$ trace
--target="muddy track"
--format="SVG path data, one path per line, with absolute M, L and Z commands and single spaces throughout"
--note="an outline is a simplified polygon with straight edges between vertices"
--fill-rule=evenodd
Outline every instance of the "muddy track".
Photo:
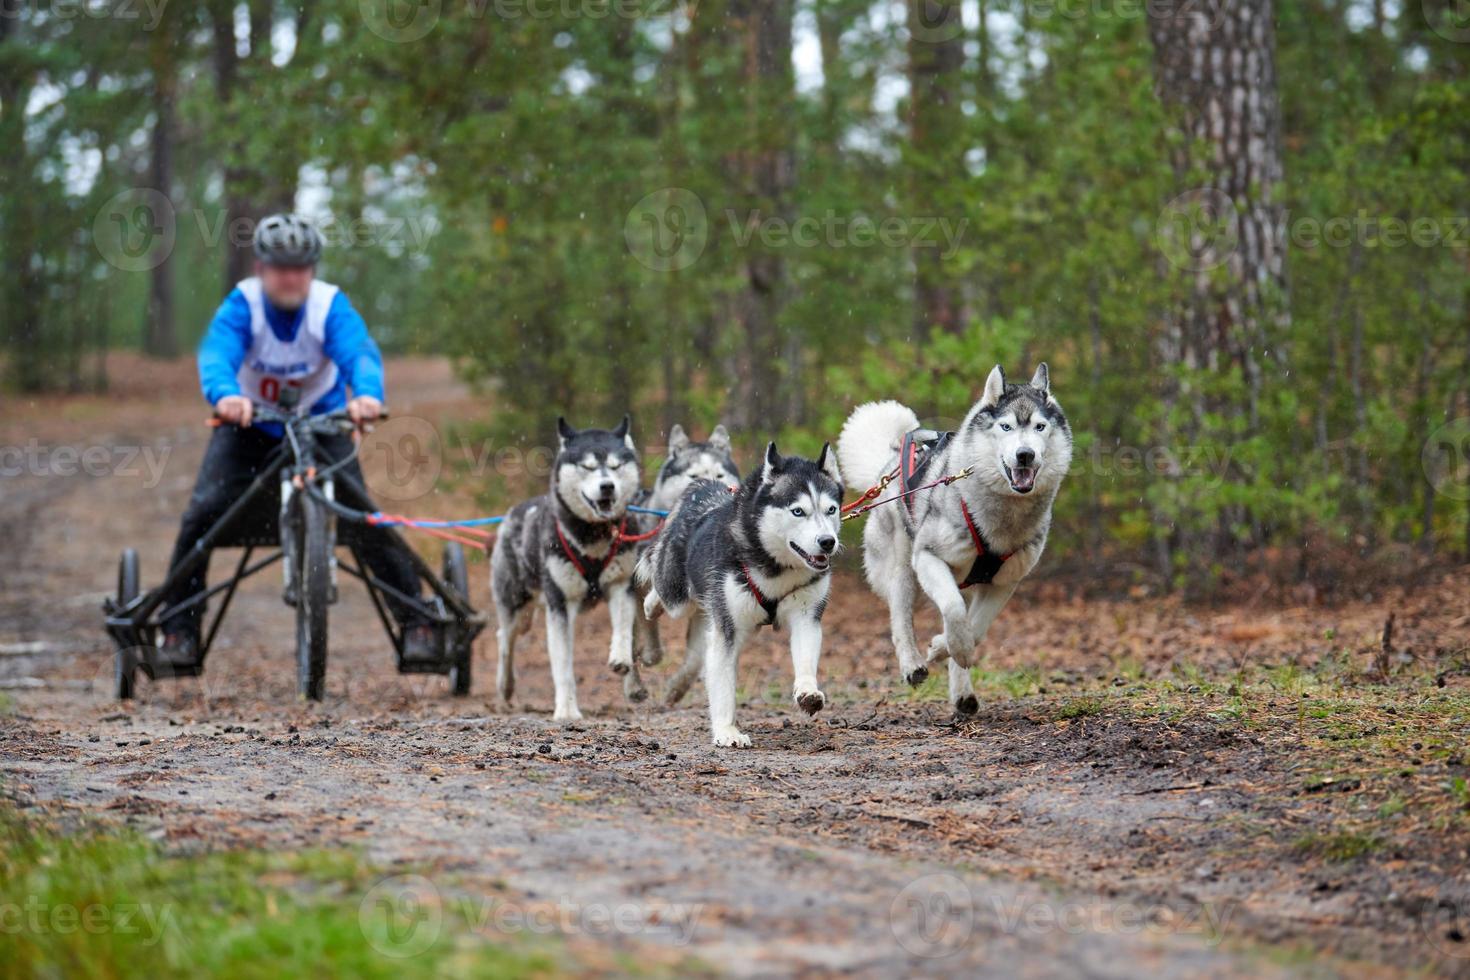
M 1228 631 L 1200 625 L 1214 615 L 1163 604 L 1088 608 L 1038 586 L 996 626 L 997 657 L 1007 665 L 1037 664 L 1044 686 L 1022 697 L 986 697 L 978 717 L 957 724 L 941 700 L 916 700 L 893 679 L 884 617 L 851 569 L 839 573 L 821 674 L 832 708 L 810 721 L 788 705 L 789 666 L 777 636 L 763 636 L 743 657 L 741 718 L 756 747 L 744 752 L 710 748 L 697 687 L 684 707 L 627 706 L 604 665 L 606 613 L 590 615 L 579 648 L 579 689 L 587 722 L 554 726 L 539 624 L 524 643 L 515 710 L 493 703 L 490 643 L 479 644 L 474 696 L 451 700 L 440 677 L 398 677 L 365 595 L 348 586 L 333 611 L 328 699 L 315 706 L 294 699 L 290 615 L 269 575 L 242 589 L 204 679 L 147 685 L 131 706 L 109 700 L 110 661 L 97 606 L 114 581 L 116 552 L 130 543 L 143 551 L 144 584 L 157 581 L 204 442 L 190 387 L 182 384 L 65 414 L 41 404 L 4 423 L 4 441 L 86 446 L 116 442 L 119 432 L 153 433 L 171 449 L 159 482 L 123 475 L 7 478 L 0 493 L 7 552 L 0 580 L 0 676 L 15 704 L 0 724 L 5 791 L 23 801 L 96 813 L 134 823 L 179 850 L 347 845 L 444 893 L 638 909 L 640 925 L 609 933 L 573 922 L 568 941 L 615 949 L 646 961 L 741 974 L 1136 975 L 1388 974 L 1403 966 L 1449 973 L 1470 965 L 1425 922 L 1424 903 L 1464 878 L 1458 840 L 1346 868 L 1292 858 L 1284 836 L 1332 825 L 1344 805 L 1328 794 L 1301 795 L 1300 757 L 1288 738 L 1206 718 L 1056 711 L 1055 693 L 1106 681 L 1120 655 L 1151 662 L 1182 641 L 1201 668 L 1243 655 Z M 434 362 L 398 364 L 395 409 L 433 421 L 479 411 Z M 1278 635 L 1254 639 L 1269 655 L 1322 631 L 1281 614 Z M 403 505 L 427 516 L 470 505 L 464 498 L 432 495 Z M 1374 609 L 1332 618 L 1341 628 L 1378 619 Z M 1427 645 L 1444 631 L 1432 615 L 1417 626 Z M 484 565 L 474 566 L 471 586 L 484 602 Z M 667 664 L 644 672 L 655 689 L 673 668 Z M 672 661 L 681 644 L 665 631 Z

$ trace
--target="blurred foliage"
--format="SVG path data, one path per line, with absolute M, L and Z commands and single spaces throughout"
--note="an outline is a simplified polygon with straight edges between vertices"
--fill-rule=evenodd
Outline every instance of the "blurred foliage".
M 1076 469 L 1058 504 L 1056 551 L 1092 563 L 1111 548 L 1139 555 L 1163 579 L 1204 581 L 1270 547 L 1374 549 L 1395 541 L 1460 552 L 1469 538 L 1464 479 L 1437 497 L 1420 460 L 1427 436 L 1448 419 L 1470 415 L 1470 47 L 1436 33 L 1421 7 L 1331 0 L 1278 5 L 1277 60 L 1290 246 L 1285 374 L 1269 378 L 1254 420 L 1224 409 L 1186 420 L 1160 394 L 1174 382 L 1238 405 L 1239 375 L 1191 373 L 1162 359 L 1157 342 L 1189 279 L 1163 255 L 1158 224 L 1178 185 L 1169 163 L 1170 121 L 1157 95 L 1143 5 L 1031 5 L 1003 0 L 966 7 L 963 63 L 954 78 L 963 144 L 927 160 L 910 142 L 902 5 L 835 0 L 796 2 L 797 80 L 772 77 L 782 111 L 756 115 L 739 17 L 786 7 L 744 3 L 394 4 L 391 0 L 332 0 L 307 7 L 220 3 L 168 4 L 164 23 L 60 17 L 55 6 L 21 4 L 0 49 L 0 80 L 19 97 L 0 112 L 10 160 L 0 215 L 10 267 L 32 270 L 6 284 L 8 309 L 40 299 L 36 336 L 6 335 L 11 380 L 28 387 L 96 382 L 83 352 L 142 339 L 148 277 L 104 262 L 93 221 L 117 192 L 147 183 L 153 70 L 172 64 L 181 82 L 174 265 L 184 344 L 197 337 L 225 286 L 219 229 L 228 179 L 250 194 L 290 171 L 297 207 L 339 228 L 366 228 L 329 251 L 322 274 L 345 285 L 389 350 L 447 354 L 497 397 L 496 438 L 540 441 L 559 412 L 587 424 L 633 409 L 648 443 L 674 419 L 697 431 L 750 416 L 738 393 L 753 356 L 774 361 L 783 389 L 783 441 L 807 451 L 834 437 L 852 404 L 897 396 L 931 419 L 960 418 L 994 362 L 1023 377 L 1044 358 L 1078 437 Z M 859 230 L 933 218 L 944 271 L 962 287 L 969 324 L 960 336 L 915 329 L 914 248 Z M 667 187 L 688 190 L 704 209 L 702 252 L 672 272 L 652 267 L 638 245 L 641 200 Z M 752 353 L 738 324 L 753 249 L 781 258 L 775 346 Z M 775 215 L 819 228 L 815 243 L 746 235 L 773 212 L 746 163 L 776 150 L 790 155 L 789 185 Z M 234 93 L 220 100 L 216 27 L 226 19 L 239 61 Z M 947 213 L 914 213 L 908 178 L 916 170 L 946 184 L 925 195 Z M 1431 229 L 1433 241 L 1389 240 L 1384 222 Z M 1180 528 L 1207 549 L 1175 548 Z M 752 448 L 775 433 L 746 431 L 739 437 Z M 421 38 L 412 12 L 432 16 Z

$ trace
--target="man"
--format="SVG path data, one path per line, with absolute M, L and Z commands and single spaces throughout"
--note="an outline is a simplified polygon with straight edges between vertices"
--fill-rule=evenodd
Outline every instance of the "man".
M 199 349 L 198 362 L 203 395 L 226 424 L 216 429 L 206 451 L 174 550 L 170 567 L 178 566 L 203 536 L 248 487 L 284 434 L 278 424 L 252 425 L 255 404 L 277 404 L 283 388 L 297 389 L 299 410 L 318 415 L 345 407 L 353 421 L 362 425 L 380 416 L 384 396 L 382 357 L 359 314 L 338 287 L 314 278 L 323 243 L 316 229 L 299 216 L 279 214 L 262 219 L 254 234 L 255 276 L 239 283 L 218 309 Z M 341 521 L 337 529 L 342 542 L 356 545 L 372 574 L 396 590 L 416 597 L 420 592 L 419 578 L 406 548 L 384 530 Z M 202 603 L 173 616 L 164 626 L 159 659 L 177 668 L 198 665 L 203 607 Z M 412 609 L 390 598 L 388 608 L 405 632 L 405 660 L 433 659 L 436 648 L 433 627 L 419 620 Z M 337 499 L 357 509 L 376 510 L 370 500 L 357 498 L 348 481 L 363 485 L 361 470 L 354 459 L 338 472 Z M 165 599 L 175 604 L 205 589 L 206 561 Z M 320 438 L 321 456 L 336 460 L 352 453 L 348 436 Z

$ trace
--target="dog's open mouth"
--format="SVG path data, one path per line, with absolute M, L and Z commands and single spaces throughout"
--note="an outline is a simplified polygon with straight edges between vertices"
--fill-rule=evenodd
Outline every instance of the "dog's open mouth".
M 793 542 L 788 542 L 789 546 L 797 555 L 803 559 L 810 568 L 816 571 L 826 571 L 830 566 L 830 556 L 823 554 L 809 554 Z
M 1029 493 L 1034 488 L 1038 470 L 1034 467 L 1011 467 L 1002 465 L 1004 469 L 1011 487 L 1015 492 L 1023 494 Z
M 599 516 L 606 518 L 614 516 L 616 511 L 616 498 L 611 496 L 594 498 L 587 496 L 584 492 L 583 497 Z

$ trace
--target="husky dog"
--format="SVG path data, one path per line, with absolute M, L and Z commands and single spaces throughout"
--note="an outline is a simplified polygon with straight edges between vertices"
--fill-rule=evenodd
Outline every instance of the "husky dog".
M 546 606 L 547 642 L 555 693 L 554 720 L 571 722 L 581 718 L 576 699 L 573 649 L 575 620 L 579 610 L 607 598 L 612 629 L 609 665 L 619 674 L 631 669 L 636 600 L 629 586 L 637 555 L 635 548 L 623 545 L 622 536 L 636 529 L 627 509 L 642 485 L 639 457 L 629 432 L 631 420 L 625 416 L 618 428 L 577 430 L 558 419 L 559 449 L 554 464 L 549 493 L 521 503 L 509 512 L 495 543 L 491 559 L 491 584 L 498 617 L 498 690 L 508 704 L 514 695 L 514 641 L 529 625 L 528 605 L 538 593 Z
M 1036 566 L 1046 543 L 1055 496 L 1072 460 L 1072 435 L 1060 405 L 1051 393 L 1048 368 L 1043 362 L 1028 384 L 1008 384 L 999 365 L 990 373 L 979 401 L 971 408 L 957 432 L 943 434 L 922 430 L 914 411 L 894 401 L 869 402 L 853 410 L 838 440 L 838 456 L 850 486 L 858 490 L 877 484 L 884 475 L 899 469 L 901 489 L 905 491 L 973 466 L 971 475 L 874 510 L 864 529 L 864 565 L 869 584 L 889 603 L 892 637 L 904 681 L 916 686 L 928 676 L 929 666 L 948 658 L 949 695 L 957 714 L 969 715 L 979 710 L 968 670 L 977 646 L 1022 579 Z M 913 611 L 916 583 L 942 614 L 944 632 L 931 640 L 926 657 L 921 659 L 914 637 Z
M 749 747 L 750 739 L 735 726 L 736 667 L 739 652 L 752 631 L 763 625 L 789 628 L 796 704 L 811 715 L 826 705 L 816 679 L 822 637 L 821 620 L 830 589 L 831 560 L 838 548 L 842 483 L 834 452 L 825 445 L 817 461 L 781 456 L 771 442 L 761 463 L 733 494 L 722 482 L 704 480 L 692 483 L 675 506 L 651 551 L 639 560 L 637 581 L 650 588 L 643 605 L 650 620 L 667 611 L 677 619 L 692 602 L 696 628 L 705 635 L 702 652 L 714 745 Z
M 706 442 L 691 440 L 681 426 L 676 424 L 670 431 L 667 458 L 656 475 L 648 505 L 652 509 L 671 511 L 689 486 L 697 480 L 710 480 L 732 488 L 743 482 L 734 460 L 729 434 L 723 425 L 717 425 Z M 691 617 L 686 634 L 686 652 L 683 664 L 671 680 L 664 696 L 665 703 L 671 705 L 681 700 L 700 673 L 705 630 Z M 643 616 L 640 609 L 638 628 L 639 653 L 637 660 L 647 665 L 657 664 L 663 657 L 658 627 Z M 636 666 L 629 677 L 635 686 L 629 697 L 637 701 Z M 641 550 L 651 550 L 651 542 Z

